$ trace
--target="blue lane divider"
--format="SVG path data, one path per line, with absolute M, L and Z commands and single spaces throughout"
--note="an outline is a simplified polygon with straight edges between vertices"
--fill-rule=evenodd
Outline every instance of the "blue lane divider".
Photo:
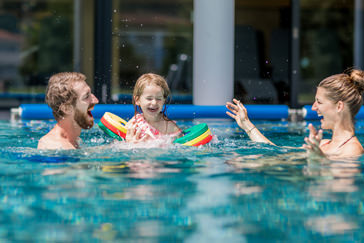
M 167 116 L 171 119 L 184 119 L 207 118 L 231 118 L 226 114 L 227 108 L 224 106 L 208 106 L 186 105 L 178 105 L 170 104 L 167 109 Z M 288 119 L 288 106 L 284 105 L 244 105 L 247 108 L 250 119 L 257 120 L 257 119 L 264 120 L 275 120 Z M 53 119 L 52 110 L 45 104 L 22 104 L 20 107 L 20 119 L 31 120 Z M 134 114 L 134 109 L 133 105 L 111 104 L 97 104 L 92 112 L 95 119 L 100 119 L 105 112 L 111 112 L 125 119 L 130 119 Z
M 306 105 L 302 108 L 305 110 L 306 115 L 304 117 L 305 120 L 314 120 L 321 119 L 317 114 L 317 112 L 312 110 L 312 106 L 310 105 Z M 355 119 L 364 119 L 364 109 L 362 106 L 358 113 L 355 117 Z
M 316 111 L 312 111 L 311 107 L 313 106 L 310 105 L 305 105 L 303 108 L 305 113 L 303 118 L 306 120 L 315 120 L 319 119 L 319 118 Z

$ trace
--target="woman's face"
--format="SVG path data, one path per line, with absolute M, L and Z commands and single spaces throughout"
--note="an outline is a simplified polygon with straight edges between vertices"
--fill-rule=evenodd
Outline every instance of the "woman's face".
M 333 128 L 335 124 L 338 119 L 337 104 L 335 104 L 332 100 L 328 98 L 326 89 L 321 87 L 320 86 L 317 90 L 314 103 L 312 106 L 312 110 L 316 111 L 318 115 L 318 116 L 322 116 L 321 123 L 321 128 L 324 129 L 333 129 Z

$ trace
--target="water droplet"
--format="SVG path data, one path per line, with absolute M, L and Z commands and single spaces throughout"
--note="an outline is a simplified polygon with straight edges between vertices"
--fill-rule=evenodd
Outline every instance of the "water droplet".
M 116 11 L 118 10 L 114 9 L 114 13 L 118 12 Z
M 137 64 L 136 68 L 139 69 L 139 66 Z
M 301 65 L 303 68 L 307 68 L 310 64 L 310 62 L 309 58 L 305 57 L 304 56 L 301 60 Z

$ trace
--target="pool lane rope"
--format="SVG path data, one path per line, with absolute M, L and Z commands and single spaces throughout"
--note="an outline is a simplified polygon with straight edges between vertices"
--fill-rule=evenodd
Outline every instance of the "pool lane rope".
M 181 144 L 187 146 L 198 146 L 206 144 L 212 140 L 212 134 L 206 123 L 202 123 L 191 127 L 183 131 L 183 136 L 179 138 L 175 139 L 173 143 Z M 125 120 L 114 114 L 109 112 L 105 112 L 100 121 L 98 125 L 105 133 L 113 138 L 121 141 L 125 139 L 127 131 L 126 126 L 127 122 Z

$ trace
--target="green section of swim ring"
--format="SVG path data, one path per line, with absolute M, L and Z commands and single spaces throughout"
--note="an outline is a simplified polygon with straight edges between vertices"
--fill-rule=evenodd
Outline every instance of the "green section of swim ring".
M 100 121 L 98 124 L 99 127 L 108 135 L 114 138 L 115 139 L 120 140 L 118 141 L 123 141 L 123 138 L 114 133 L 109 129 Z
M 198 137 L 204 133 L 208 130 L 208 127 L 206 123 L 203 123 L 196 125 L 189 128 L 183 131 L 184 136 L 181 137 L 176 139 L 173 143 L 176 143 L 183 144 L 194 139 Z

